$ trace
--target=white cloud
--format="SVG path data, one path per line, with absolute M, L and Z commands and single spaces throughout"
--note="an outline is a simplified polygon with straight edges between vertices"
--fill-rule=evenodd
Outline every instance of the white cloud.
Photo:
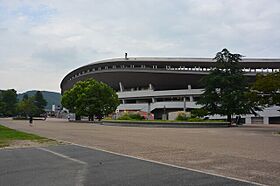
M 0 81 L 1 89 L 16 88 L 20 91 L 36 88 L 59 91 L 59 84 L 64 75 L 75 68 L 95 60 L 123 56 L 124 51 L 133 56 L 184 56 L 213 57 L 215 53 L 225 47 L 233 52 L 237 52 L 249 57 L 279 57 L 280 42 L 280 2 L 276 0 L 267 1 L 263 0 L 176 0 L 172 1 L 164 0 L 144 0 L 140 1 L 134 0 L 84 0 L 80 1 L 52 0 L 38 0 L 34 1 L 28 0 L 0 0 Z

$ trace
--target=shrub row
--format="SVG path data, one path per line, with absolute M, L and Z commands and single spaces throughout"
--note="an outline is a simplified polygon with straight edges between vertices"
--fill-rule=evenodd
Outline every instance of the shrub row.
M 125 114 L 118 118 L 118 120 L 144 120 L 145 118 L 138 113 L 125 113 Z

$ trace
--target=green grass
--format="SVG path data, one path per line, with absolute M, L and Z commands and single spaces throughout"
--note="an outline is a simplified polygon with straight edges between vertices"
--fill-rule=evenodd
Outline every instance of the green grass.
M 0 125 L 0 147 L 4 147 L 9 146 L 10 143 L 15 140 L 27 140 L 34 141 L 40 143 L 48 142 L 51 141 L 55 141 L 47 138 L 41 137 L 37 135 L 27 133 L 18 131 L 13 129 L 11 129 L 7 127 Z

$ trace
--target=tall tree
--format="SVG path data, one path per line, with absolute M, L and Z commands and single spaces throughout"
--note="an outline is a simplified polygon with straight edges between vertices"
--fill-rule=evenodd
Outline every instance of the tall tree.
M 27 118 L 29 116 L 33 116 L 37 115 L 38 111 L 37 105 L 36 107 L 34 100 L 34 97 L 29 97 L 28 99 L 24 99 L 20 101 L 17 105 L 17 110 L 18 114 L 22 116 Z
M 4 108 L 5 104 L 4 104 L 2 96 L 2 92 L 0 89 L 0 117 L 3 116 L 4 116 Z
M 1 111 L 4 116 L 11 116 L 15 115 L 16 111 L 16 105 L 18 100 L 17 99 L 17 95 L 16 90 L 12 89 L 7 89 L 9 90 L 0 90 L 0 106 L 2 111 Z
M 105 83 L 99 82 L 93 79 L 87 79 L 89 80 L 79 82 L 75 84 L 73 88 L 65 92 L 62 98 L 62 105 L 71 111 L 77 114 L 86 116 L 93 117 L 94 115 L 100 119 L 102 116 L 107 115 L 115 111 L 119 103 L 118 97 L 115 91 Z
M 44 98 L 41 91 L 37 91 L 34 96 L 34 103 L 37 108 L 37 112 L 36 115 L 40 115 L 40 114 L 44 113 L 44 109 L 47 104 L 47 102 Z
M 227 116 L 227 121 L 231 122 L 231 118 L 234 114 L 238 115 L 243 114 L 255 113 L 254 109 L 258 109 L 255 103 L 250 101 L 249 97 L 249 93 L 248 84 L 245 77 L 239 64 L 242 56 L 239 54 L 231 54 L 227 49 L 223 49 L 222 51 L 217 53 L 214 59 L 212 59 L 216 61 L 215 66 L 206 77 L 202 80 L 205 87 L 204 93 L 201 96 L 197 103 L 203 105 L 203 109 L 206 109 L 210 115 L 218 114 Z

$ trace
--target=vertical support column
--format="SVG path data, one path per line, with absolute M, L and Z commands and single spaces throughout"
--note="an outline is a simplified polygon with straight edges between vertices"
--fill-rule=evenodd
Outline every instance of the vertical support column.
M 190 102 L 193 102 L 194 101 L 193 96 L 190 96 Z
M 263 117 L 263 124 L 269 124 L 269 117 Z
M 251 117 L 246 117 L 245 120 L 245 124 L 252 124 L 251 121 Z
M 186 97 L 183 98 L 184 106 L 183 111 L 186 112 Z
M 163 111 L 162 120 L 167 120 L 168 119 L 167 116 L 166 110 L 166 106 L 164 104 Z
M 147 116 L 147 120 L 150 120 L 150 116 L 151 106 L 151 104 L 149 100 L 148 105 Z
M 123 92 L 124 88 L 121 82 L 119 82 L 120 93 L 121 92 Z
M 149 90 L 153 90 L 154 89 L 152 84 L 150 82 L 149 86 Z
M 193 102 L 194 101 L 193 96 L 190 96 L 190 102 Z M 189 86 L 188 84 L 188 90 L 191 90 L 192 89 L 190 84 Z

